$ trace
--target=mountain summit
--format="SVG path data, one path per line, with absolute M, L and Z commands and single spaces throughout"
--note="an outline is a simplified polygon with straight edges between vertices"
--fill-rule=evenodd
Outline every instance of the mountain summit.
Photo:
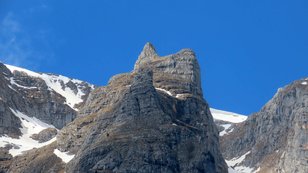
M 84 101 L 80 103 L 78 107 L 68 104 L 63 100 L 62 105 L 74 111 L 74 120 L 55 133 L 58 135 L 40 148 L 29 150 L 21 154 L 16 154 L 14 158 L 10 157 L 11 149 L 7 147 L 5 160 L 1 165 L 10 172 L 94 172 L 189 172 L 196 173 L 200 172 L 221 173 L 227 172 L 227 166 L 219 150 L 219 136 L 207 103 L 203 98 L 201 86 L 199 65 L 194 52 L 189 49 L 184 49 L 177 53 L 162 57 L 158 56 L 152 44 L 147 43 L 140 54 L 132 72 L 117 75 L 111 78 L 106 86 L 96 88 L 84 97 Z M 27 118 L 32 113 L 14 107 L 7 111 L 14 115 Z M 45 92 L 55 91 L 49 84 L 47 78 L 43 78 L 41 82 L 47 84 Z M 33 136 L 42 140 L 46 134 L 52 134 L 51 129 Z M 67 81 L 65 81 L 63 87 L 66 92 Z M 17 80 L 13 80 L 20 85 L 25 85 Z M 40 80 L 41 75 L 37 75 L 36 80 Z M 53 94 L 57 95 L 58 91 Z
M 207 104 L 203 99 L 200 81 L 199 66 L 194 54 L 182 52 L 164 57 L 160 57 L 156 54 L 152 45 L 147 43 L 137 61 L 133 72 L 119 75 L 112 77 L 107 86 L 99 88 L 92 92 L 89 97 L 82 112 L 91 112 L 90 114 L 73 122 L 61 131 L 58 140 L 58 150 L 75 154 L 74 159 L 66 165 L 66 172 L 84 172 L 88 170 L 95 172 L 185 172 L 227 172 L 227 167 L 219 151 L 218 134 L 216 127 L 213 121 Z M 71 138 L 73 129 L 78 129 L 76 133 L 80 135 L 81 139 Z
M 162 57 L 157 54 L 153 45 L 147 42 L 140 54 L 131 72 L 116 75 L 111 78 L 106 86 L 96 87 L 83 81 L 49 73 L 38 73 L 21 68 L 0 63 L 0 172 L 19 173 L 61 173 L 65 172 L 70 173 L 122 173 L 131 172 L 146 173 L 150 172 L 173 173 L 280 173 L 307 173 L 308 140 L 307 135 L 308 123 L 308 78 L 295 81 L 283 88 L 279 89 L 275 95 L 260 111 L 248 117 L 234 113 L 210 108 L 204 99 L 201 86 L 200 69 L 195 53 L 189 49 L 183 49 L 174 54 Z

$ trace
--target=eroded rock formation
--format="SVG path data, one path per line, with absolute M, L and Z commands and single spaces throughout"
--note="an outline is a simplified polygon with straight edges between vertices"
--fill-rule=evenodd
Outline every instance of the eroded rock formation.
M 221 137 L 222 152 L 227 161 L 233 158 L 238 158 L 246 153 L 246 158 L 235 167 L 243 166 L 250 167 L 255 169 L 260 168 L 258 172 L 265 173 L 273 172 L 286 173 L 308 173 L 308 161 L 307 163 L 308 150 L 308 79 L 303 79 L 295 81 L 283 88 L 279 89 L 275 96 L 257 113 L 250 116 L 245 122 L 233 126 L 233 131 Z

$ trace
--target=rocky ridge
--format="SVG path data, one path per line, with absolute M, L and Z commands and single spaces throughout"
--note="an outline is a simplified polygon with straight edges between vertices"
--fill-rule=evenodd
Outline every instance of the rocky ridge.
M 279 89 L 273 98 L 258 112 L 250 116 L 246 121 L 234 125 L 232 131 L 221 137 L 221 149 L 224 156 L 228 163 L 233 167 L 240 172 L 253 172 L 268 173 L 272 172 L 285 173 L 293 172 L 300 173 L 304 173 L 308 172 L 308 164 L 307 160 L 308 152 L 308 84 L 308 78 L 295 81 L 283 88 Z M 252 168 L 249 170 L 242 170 L 243 167 L 247 167 Z M 232 165 L 236 160 L 239 161 Z
M 55 136 L 57 131 L 76 118 L 78 109 L 82 106 L 87 98 L 89 93 L 94 89 L 93 85 L 75 79 L 71 79 L 60 75 L 33 72 L 25 69 L 0 63 L 0 149 L 3 154 L 0 159 L 0 169 L 3 173 L 4 171 L 12 160 L 12 156 L 17 155 L 26 150 L 45 145 L 55 140 Z M 44 128 L 54 128 L 40 133 Z
M 34 149 L 22 155 L 14 157 L 9 172 L 24 172 L 31 170 L 38 173 L 38 169 L 34 168 L 39 158 L 42 163 L 51 160 L 46 168 L 42 168 L 46 172 L 157 172 L 228 172 L 227 167 L 219 150 L 218 132 L 211 115 L 208 105 L 203 98 L 200 80 L 199 66 L 194 54 L 190 49 L 185 49 L 173 55 L 162 57 L 157 55 L 153 46 L 147 43 L 141 53 L 132 72 L 118 75 L 111 78 L 107 86 L 99 87 L 92 91 L 83 106 L 79 110 L 79 115 L 76 119 L 60 130 L 54 142 L 40 149 Z M 54 157 L 62 158 L 61 164 Z M 26 163 L 20 160 L 30 160 Z
M 0 124 L 0 172 L 135 172 L 228 172 L 232 173 L 273 172 L 307 172 L 307 116 L 308 95 L 307 90 L 308 78 L 296 81 L 281 89 L 277 93 L 259 112 L 252 115 L 246 120 L 245 116 L 209 108 L 208 104 L 204 101 L 201 87 L 199 66 L 193 51 L 189 49 L 184 49 L 173 55 L 160 57 L 151 44 L 147 43 L 140 54 L 132 72 L 117 75 L 111 78 L 106 86 L 95 88 L 91 85 L 84 82 L 59 75 L 37 73 L 9 65 L 0 64 Z M 31 139 L 34 143 L 23 145 L 19 145 L 21 141 Z M 220 150 L 225 158 L 228 165 L 228 171 Z M 218 138 L 220 138 L 221 149 L 218 148 Z M 22 155 L 19 150 L 25 151 Z M 217 128 L 213 122 L 214 117 Z
M 115 76 L 111 78 L 107 86 L 98 88 L 91 93 L 85 107 L 79 112 L 82 116 L 71 123 L 60 132 L 57 139 L 58 143 L 58 149 L 63 152 L 70 152 L 76 156 L 66 165 L 66 172 L 187 172 L 227 172 L 227 167 L 219 151 L 218 132 L 211 116 L 208 105 L 203 99 L 200 79 L 199 66 L 193 52 L 187 49 L 183 50 L 176 54 L 160 58 L 156 53 L 154 47 L 148 42 L 141 53 L 132 72 Z
M 75 118 L 77 113 L 77 109 L 81 106 L 94 86 L 84 82 L 74 79 L 70 79 L 61 75 L 57 75 L 41 73 L 37 73 L 24 69 L 0 63 L 0 79 L 1 83 L 0 98 L 1 117 L 0 122 L 0 135 L 17 136 L 21 134 L 19 129 L 20 127 L 20 121 L 9 109 L 17 110 L 31 117 L 35 117 L 46 123 L 50 124 L 60 129 Z

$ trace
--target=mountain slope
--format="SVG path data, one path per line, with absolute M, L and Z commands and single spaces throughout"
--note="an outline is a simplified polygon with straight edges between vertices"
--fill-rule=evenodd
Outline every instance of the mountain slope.
M 94 85 L 75 79 L 71 79 L 67 77 L 60 75 L 49 74 L 43 73 L 37 73 L 29 70 L 14 66 L 5 64 L 5 65 L 14 75 L 14 72 L 26 74 L 28 77 L 41 79 L 44 81 L 48 88 L 48 90 L 55 92 L 59 94 L 66 99 L 65 104 L 66 104 L 72 108 L 72 109 L 77 110 L 78 104 L 83 103 L 84 99 L 89 92 L 94 89 Z M 28 86 L 24 86 L 15 81 L 22 82 L 15 76 L 14 76 L 10 78 L 11 85 L 17 86 L 17 87 L 25 89 L 37 89 L 37 87 L 32 85 Z
M 111 78 L 107 86 L 97 88 L 91 92 L 85 104 L 79 111 L 79 117 L 60 130 L 55 142 L 39 149 L 34 149 L 14 158 L 9 171 L 14 172 L 39 172 L 37 166 L 50 160 L 49 165 L 43 168 L 39 167 L 40 171 L 49 172 L 95 172 L 205 172 L 213 173 L 217 172 L 222 173 L 227 172 L 227 167 L 223 158 L 219 151 L 218 132 L 211 115 L 207 104 L 203 98 L 200 80 L 199 66 L 192 50 L 185 49 L 175 54 L 160 58 L 151 44 L 146 44 L 138 59 L 132 72 L 118 75 Z M 62 159 L 61 165 L 58 159 L 54 159 L 55 156 Z
M 239 123 L 244 122 L 248 117 L 246 116 L 231 112 L 219 110 L 218 109 L 210 108 L 211 113 L 218 128 L 220 138 L 221 138 L 225 135 L 227 135 L 233 131 L 234 130 L 234 126 Z M 228 172 L 231 173 L 251 173 L 252 171 L 252 169 L 248 167 L 244 166 L 238 167 L 236 168 L 233 166 L 241 162 L 246 157 L 244 156 L 242 157 L 237 158 L 230 160 L 226 160 L 226 162 L 229 168 L 228 167 Z
M 91 84 L 59 75 L 32 72 L 28 70 L 0 63 L 0 172 L 139 172 L 210 172 L 250 173 L 293 172 L 304 173 L 308 172 L 307 156 L 308 148 L 308 78 L 296 81 L 283 88 L 279 89 L 275 95 L 260 111 L 248 117 L 240 114 L 210 108 L 204 99 L 201 86 L 199 65 L 194 53 L 189 49 L 184 49 L 177 53 L 163 57 L 158 56 L 153 46 L 148 43 L 140 54 L 132 72 L 117 75 L 112 77 L 106 86 L 96 88 Z
M 70 79 L 64 76 L 34 72 L 21 68 L 0 63 L 0 172 L 7 169 L 7 165 L 11 162 L 12 156 L 16 156 L 29 149 L 41 147 L 55 141 L 55 137 L 57 133 L 56 129 L 60 129 L 76 118 L 78 108 L 82 107 L 90 92 L 93 90 L 94 86 L 84 82 L 74 79 Z
M 259 112 L 252 115 L 244 122 L 234 125 L 232 131 L 221 137 L 221 148 L 226 160 L 232 161 L 241 158 L 241 160 L 232 166 L 237 170 L 244 166 L 252 169 L 245 172 L 252 172 L 252 170 L 257 170 L 262 173 L 273 172 L 291 172 L 304 173 L 308 172 L 308 165 L 307 161 L 308 151 L 308 87 L 308 78 L 295 81 L 283 88 L 279 89 L 275 95 Z
M 214 119 L 214 120 L 218 121 L 222 121 L 232 123 L 239 123 L 245 121 L 248 117 L 244 115 L 239 114 L 231 112 L 220 110 L 212 108 L 210 108 L 210 110 Z

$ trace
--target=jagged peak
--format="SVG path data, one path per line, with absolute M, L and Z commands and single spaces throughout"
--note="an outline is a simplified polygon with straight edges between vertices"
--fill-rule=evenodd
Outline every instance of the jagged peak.
M 147 64 L 151 62 L 152 60 L 153 59 L 158 56 L 154 47 L 150 42 L 147 42 L 143 48 L 143 49 L 138 57 L 138 60 L 136 61 L 134 69 L 136 70 L 137 69 L 143 64 Z
M 142 51 L 140 55 L 139 54 L 139 58 L 141 55 L 145 55 L 142 57 L 149 57 L 154 55 L 158 55 L 156 54 L 156 50 L 152 43 L 148 42 L 144 45 L 144 46 Z

